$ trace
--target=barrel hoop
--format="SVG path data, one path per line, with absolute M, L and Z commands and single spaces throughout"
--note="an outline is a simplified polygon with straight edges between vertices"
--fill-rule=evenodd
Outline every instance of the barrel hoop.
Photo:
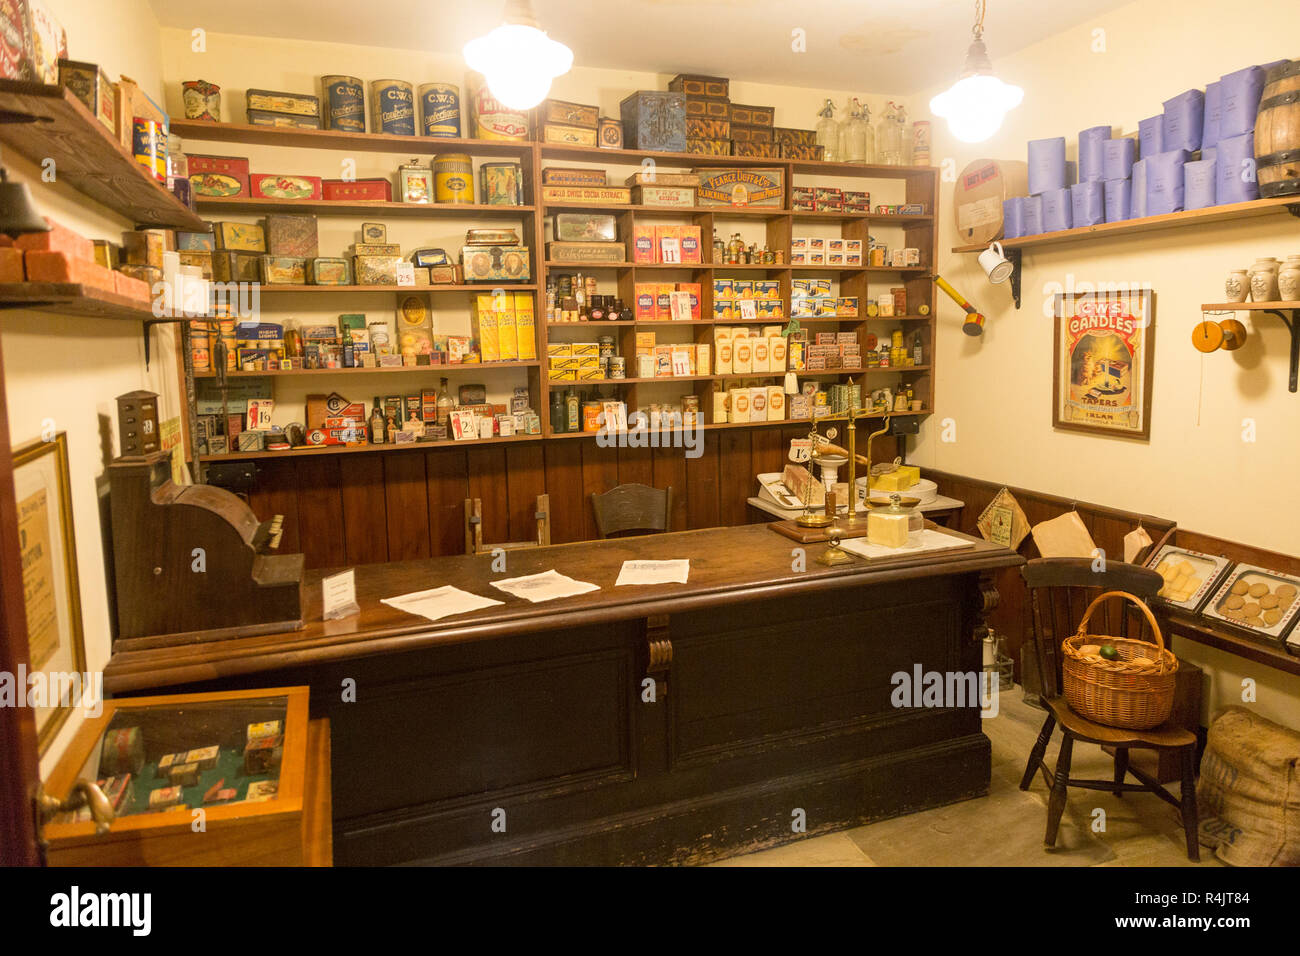
M 1300 148 L 1295 148 L 1276 152 L 1262 156 L 1256 157 L 1256 166 L 1270 166 L 1293 162 L 1300 161 Z
M 1300 90 L 1294 90 L 1274 96 L 1260 102 L 1259 111 L 1261 114 L 1265 110 L 1300 102 Z
M 1259 185 L 1259 192 L 1262 198 L 1272 198 L 1291 195 L 1300 195 L 1300 178 L 1284 179 L 1271 183 Z
M 1268 70 L 1266 74 L 1266 82 L 1272 82 L 1290 76 L 1300 74 L 1300 60 L 1294 60 L 1289 62 L 1278 65 Z

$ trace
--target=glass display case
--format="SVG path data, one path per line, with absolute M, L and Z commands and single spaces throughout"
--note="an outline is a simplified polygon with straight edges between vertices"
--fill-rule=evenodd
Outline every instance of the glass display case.
M 103 833 L 104 812 L 91 804 L 48 823 L 44 830 L 51 864 L 119 865 L 133 863 L 196 865 L 210 861 L 232 866 L 253 861 L 293 866 L 303 862 L 304 783 L 308 732 L 308 691 L 307 687 L 108 700 L 99 716 L 88 717 L 47 784 L 47 792 L 62 799 L 78 781 L 97 784 L 114 816 Z

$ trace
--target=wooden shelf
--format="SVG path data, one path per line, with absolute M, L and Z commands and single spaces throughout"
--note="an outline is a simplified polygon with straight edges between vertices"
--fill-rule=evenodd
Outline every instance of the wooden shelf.
M 1072 242 L 1080 239 L 1105 236 L 1120 237 L 1179 227 L 1250 219 L 1300 210 L 1300 197 L 1289 196 L 1256 200 L 1096 225 L 999 241 L 1004 249 L 1027 249 Z M 969 244 L 952 247 L 953 253 L 978 253 L 987 248 L 987 244 Z
M 66 283 L 23 282 L 0 284 L 0 309 L 26 309 L 117 320 L 151 320 L 155 318 L 151 303 L 147 303 L 85 285 Z
M 656 215 L 672 216 L 676 215 L 687 216 L 707 214 L 722 215 L 730 217 L 779 218 L 790 214 L 788 210 L 770 207 L 691 206 L 685 207 L 627 204 L 546 203 L 543 208 L 548 212 L 570 212 L 574 211 L 600 213 L 624 212 L 628 211 Z
M 779 159 L 770 159 L 751 157 L 717 156 L 661 151 L 626 149 L 609 149 L 600 147 L 570 146 L 555 144 L 540 144 L 539 150 L 541 160 L 557 159 L 616 165 L 638 166 L 646 159 L 652 159 L 659 165 L 686 168 L 702 167 L 749 168 L 781 167 L 789 164 Z
M 1264 301 L 1262 302 L 1211 303 L 1201 305 L 1202 311 L 1277 311 L 1300 310 L 1300 301 Z
M 65 183 L 135 224 L 202 231 L 206 225 L 151 176 L 118 141 L 70 92 L 60 86 L 0 79 L 0 111 L 7 115 L 0 125 L 0 142 L 37 165 L 52 159 L 59 183 Z M 34 189 L 39 201 L 39 186 Z
M 811 426 L 813 419 L 787 419 L 744 422 L 710 423 L 706 422 L 700 423 L 699 428 L 707 431 L 731 429 L 794 426 Z M 596 438 L 600 433 L 589 431 L 553 433 L 546 436 L 546 440 Z M 893 416 L 930 414 L 929 408 L 916 411 L 889 413 Z M 842 420 L 845 416 L 817 416 L 817 423 Z M 681 429 L 661 429 L 657 433 L 661 435 L 673 435 Z M 883 418 L 883 413 L 874 413 L 858 419 Z M 647 434 L 656 433 L 647 430 Z
M 543 440 L 541 433 L 486 439 L 429 441 L 399 444 L 329 445 L 296 447 L 279 451 L 253 451 L 199 456 L 200 461 L 213 462 L 258 459 L 366 453 L 384 453 L 441 448 L 510 443 Z
M 362 374 L 369 373 L 410 374 L 420 373 L 445 375 L 452 372 L 468 371 L 479 372 L 486 370 L 528 368 L 540 367 L 541 363 L 537 360 L 476 363 L 461 363 L 445 365 L 426 365 L 390 367 L 368 367 L 253 371 L 227 370 L 227 377 L 234 378 L 313 376 Z M 194 378 L 216 378 L 215 371 L 194 372 Z
M 862 164 L 826 161 L 783 160 L 782 163 L 791 167 L 794 174 L 811 175 L 826 177 L 845 177 L 883 179 L 908 179 L 923 180 L 929 178 L 936 178 L 939 171 L 938 167 L 928 166 L 911 166 L 880 164 Z
M 570 386 L 655 384 L 696 381 L 721 381 L 763 378 L 783 378 L 789 370 L 801 377 L 816 377 L 836 375 L 854 375 L 872 373 L 891 373 L 930 370 L 929 364 L 916 366 L 862 367 L 812 370 L 802 369 L 680 376 L 658 376 L 646 378 L 631 377 L 620 379 L 607 378 L 573 382 L 547 379 L 547 385 L 565 387 Z
M 318 149 L 331 149 L 410 154 L 452 151 L 482 155 L 523 157 L 531 155 L 534 144 L 521 141 L 507 141 L 347 132 L 330 130 L 305 130 L 232 123 L 217 123 L 184 119 L 172 119 L 170 131 L 184 137 L 205 141 Z
M 817 221 L 846 223 L 862 221 L 884 225 L 900 225 L 931 224 L 935 218 L 929 214 L 905 214 L 849 213 L 818 211 L 794 211 L 790 214 L 795 221 Z
M 373 200 L 363 201 L 337 201 L 266 198 L 228 199 L 196 196 L 196 204 L 201 212 L 244 212 L 248 213 L 309 212 L 321 215 L 392 215 L 431 218 L 435 217 L 476 219 L 493 218 L 520 219 L 535 212 L 535 207 L 522 205 L 509 206 L 501 205 L 438 203 L 411 203 Z
M 1220 628 L 1203 618 L 1189 615 L 1184 611 L 1172 608 L 1169 612 L 1170 629 L 1175 636 L 1181 637 L 1231 653 L 1252 661 L 1293 674 L 1300 675 L 1300 657 L 1289 654 L 1284 647 L 1246 638 Z
M 534 284 L 506 284 L 477 283 L 473 284 L 441 284 L 408 286 L 386 285 L 309 285 L 287 284 L 259 284 L 260 294 L 275 293 L 310 293 L 315 294 L 365 292 L 375 293 L 382 292 L 390 293 L 399 292 L 415 293 L 420 292 L 485 292 L 490 293 L 498 289 L 506 291 L 536 291 L 538 287 Z

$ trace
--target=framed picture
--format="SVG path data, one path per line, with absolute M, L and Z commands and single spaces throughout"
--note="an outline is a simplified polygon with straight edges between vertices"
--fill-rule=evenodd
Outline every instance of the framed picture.
M 1145 440 L 1149 438 L 1154 345 L 1154 293 L 1148 289 L 1054 296 L 1055 330 L 1054 334 L 1053 425 L 1057 428 Z
M 51 690 L 68 685 L 61 675 L 57 683 L 52 679 L 55 675 L 86 674 L 85 652 L 72 513 L 66 432 L 57 432 L 51 441 L 37 441 L 14 451 L 14 475 L 29 651 L 30 675 L 45 674 L 45 686 Z M 44 752 L 72 709 L 47 698 L 47 706 L 35 706 L 39 751 Z

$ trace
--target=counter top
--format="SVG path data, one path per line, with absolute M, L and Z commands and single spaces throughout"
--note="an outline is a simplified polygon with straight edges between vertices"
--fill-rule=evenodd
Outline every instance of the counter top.
M 402 652 L 445 643 L 459 643 L 692 610 L 799 592 L 816 593 L 857 586 L 984 571 L 1023 564 L 1024 558 L 1009 549 L 950 531 L 943 532 L 973 541 L 970 549 L 827 567 L 816 562 L 826 545 L 807 545 L 804 571 L 793 570 L 795 543 L 760 524 L 584 542 L 506 552 L 506 571 L 494 574 L 491 554 L 451 556 L 417 561 L 356 566 L 356 588 L 360 614 L 334 621 L 321 620 L 321 578 L 340 569 L 308 570 L 303 581 L 303 630 L 224 639 L 177 646 L 155 646 L 151 638 L 119 640 L 105 672 L 105 689 L 111 693 L 199 681 L 372 654 Z M 504 604 L 431 622 L 380 603 L 382 599 L 445 585 L 501 600 Z M 490 581 L 553 570 L 600 586 L 600 591 L 535 604 L 491 588 Z M 685 559 L 692 561 L 687 584 L 614 587 L 623 561 Z

